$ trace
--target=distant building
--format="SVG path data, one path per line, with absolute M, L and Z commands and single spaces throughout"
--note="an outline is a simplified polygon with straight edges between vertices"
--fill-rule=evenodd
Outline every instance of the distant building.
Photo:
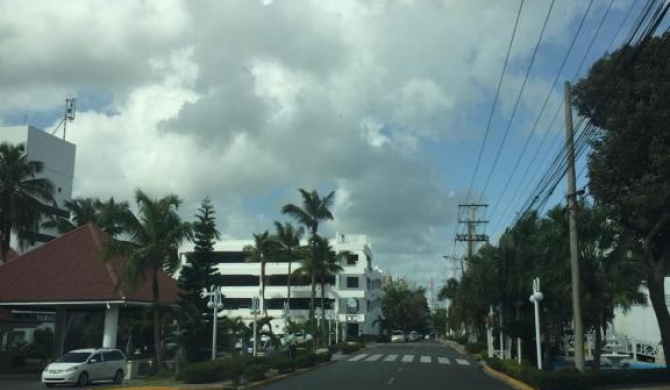
M 333 247 L 338 253 L 345 251 L 349 253 L 342 265 L 343 271 L 328 280 L 325 290 L 325 298 L 326 319 L 331 319 L 331 330 L 334 334 L 336 326 L 342 336 L 379 335 L 381 330 L 382 298 L 382 272 L 372 265 L 372 248 L 366 236 L 337 234 L 335 238 L 330 240 Z M 224 240 L 215 244 L 215 255 L 218 263 L 217 268 L 222 276 L 222 290 L 225 295 L 223 302 L 224 306 L 221 316 L 232 318 L 241 317 L 246 324 L 254 318 L 250 313 L 251 299 L 256 296 L 260 296 L 260 263 L 247 263 L 243 248 L 254 243 L 250 240 Z M 272 322 L 273 332 L 277 334 L 284 334 L 285 305 L 287 298 L 288 263 L 266 262 L 265 308 L 269 316 L 275 318 Z M 306 321 L 308 314 L 311 287 L 310 282 L 305 280 L 301 282 L 292 277 L 290 310 L 289 315 L 292 320 Z M 316 306 L 320 305 L 321 288 L 317 286 L 316 299 Z M 300 267 L 300 262 L 292 262 L 292 272 Z
M 15 144 L 25 143 L 28 160 L 43 162 L 44 168 L 40 176 L 49 179 L 54 185 L 55 191 L 54 196 L 58 206 L 62 207 L 64 201 L 71 199 L 73 186 L 76 145 L 31 126 L 22 125 L 15 126 L 0 127 L 0 142 L 6 141 Z M 59 236 L 56 231 L 48 231 L 40 228 L 36 241 L 30 248 Z M 65 210 L 56 209 L 55 213 L 60 213 L 64 218 L 69 218 L 69 214 Z M 17 245 L 13 245 L 14 248 L 20 249 Z

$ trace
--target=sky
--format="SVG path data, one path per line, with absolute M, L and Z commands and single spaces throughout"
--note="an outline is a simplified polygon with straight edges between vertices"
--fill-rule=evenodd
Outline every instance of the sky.
M 553 127 L 549 125 L 563 98 L 563 81 L 577 81 L 595 60 L 622 42 L 643 2 L 625 0 L 558 0 L 524 1 L 496 105 L 495 97 L 520 4 L 517 0 L 183 0 L 69 0 L 65 2 L 6 0 L 0 2 L 0 125 L 29 124 L 53 133 L 62 118 L 65 98 L 77 98 L 76 119 L 67 126 L 66 139 L 77 147 L 73 196 L 131 201 L 137 187 L 156 197 L 174 193 L 183 199 L 182 216 L 190 221 L 205 196 L 212 198 L 222 237 L 242 240 L 288 219 L 279 212 L 284 204 L 302 202 L 297 188 L 314 189 L 323 195 L 335 190 L 334 220 L 322 224 L 323 234 L 366 234 L 372 243 L 373 264 L 394 276 L 405 276 L 425 286 L 432 277 L 436 289 L 446 280 L 447 255 L 463 255 L 466 246 L 454 242 L 454 235 L 464 228 L 458 224 L 458 204 L 481 203 L 490 205 L 481 218 L 491 221 L 481 229 L 495 241 L 512 221 L 560 146 L 564 132 L 563 109 Z M 561 183 L 549 205 L 562 202 L 568 184 Z M 580 186 L 586 183 L 583 157 L 577 164 Z M 544 32 L 535 52 L 547 14 L 551 8 Z M 582 30 L 578 27 L 588 9 Z M 54 134 L 62 137 L 62 126 Z

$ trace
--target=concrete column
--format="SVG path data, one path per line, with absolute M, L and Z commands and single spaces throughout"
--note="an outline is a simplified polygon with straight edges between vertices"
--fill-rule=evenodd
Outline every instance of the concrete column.
M 112 304 L 113 305 L 108 304 L 108 308 L 105 313 L 104 327 L 102 347 L 105 348 L 116 348 L 116 344 L 118 329 L 119 307 L 118 305 Z
M 52 351 L 52 359 L 56 359 L 63 355 L 64 351 L 65 335 L 67 331 L 66 327 L 67 319 L 67 311 L 65 307 L 59 306 L 56 310 L 56 319 L 55 328 L 54 347 Z

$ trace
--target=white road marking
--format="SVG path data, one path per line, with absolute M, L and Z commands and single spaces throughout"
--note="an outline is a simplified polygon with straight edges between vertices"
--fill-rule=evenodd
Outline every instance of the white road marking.
M 380 359 L 383 355 L 379 354 L 374 354 L 376 355 L 372 355 L 366 359 L 364 360 L 367 361 L 375 361 Z
M 461 365 L 470 365 L 470 364 L 467 360 L 463 359 L 455 359 L 458 364 Z
M 404 355 L 401 360 L 403 362 L 408 363 L 413 361 L 414 359 L 414 355 Z
M 423 363 L 431 363 L 431 361 L 432 361 L 430 356 L 421 356 L 420 358 L 420 362 Z
M 386 362 L 391 362 L 396 360 L 398 356 L 399 355 L 395 355 L 391 354 L 393 355 L 389 355 L 383 360 Z
M 361 354 L 347 360 L 353 362 L 361 360 L 368 356 L 367 354 Z
M 450 362 L 448 358 L 442 357 L 437 357 L 438 362 L 441 364 L 450 364 Z

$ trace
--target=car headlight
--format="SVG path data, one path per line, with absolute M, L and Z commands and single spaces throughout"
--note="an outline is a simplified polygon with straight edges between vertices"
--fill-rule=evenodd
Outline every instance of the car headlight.
M 80 367 L 78 366 L 72 366 L 74 367 L 70 367 L 64 370 L 66 372 L 70 372 L 75 371 Z

